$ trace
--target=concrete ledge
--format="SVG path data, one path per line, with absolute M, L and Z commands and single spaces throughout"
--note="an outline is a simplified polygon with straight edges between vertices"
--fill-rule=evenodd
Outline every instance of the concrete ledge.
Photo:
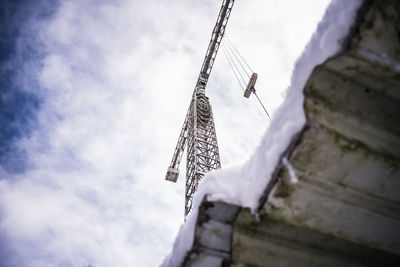
M 397 266 L 400 261 L 400 61 L 400 2 L 395 0 L 365 1 L 358 21 L 344 50 L 314 69 L 304 89 L 307 125 L 289 146 L 285 152 L 299 180 L 297 184 L 292 184 L 287 170 L 278 165 L 269 184 L 260 199 L 259 218 L 251 215 L 249 210 L 225 203 L 203 201 L 198 215 L 193 246 L 181 266 Z

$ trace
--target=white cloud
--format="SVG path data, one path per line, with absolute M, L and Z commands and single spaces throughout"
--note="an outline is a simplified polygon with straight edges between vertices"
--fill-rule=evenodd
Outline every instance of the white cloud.
M 0 181 L 1 235 L 10 240 L 9 246 L 15 250 L 12 260 L 27 266 L 81 266 L 91 263 L 95 266 L 153 266 L 159 264 L 169 251 L 183 218 L 183 194 L 184 168 L 177 184 L 164 182 L 164 176 L 175 146 L 220 5 L 220 1 L 130 1 L 104 2 L 71 0 L 62 2 L 53 18 L 33 25 L 44 48 L 43 68 L 39 70 L 40 93 L 45 99 L 38 114 L 39 128 L 20 143 L 28 152 L 30 168 L 20 175 L 3 174 L 8 178 Z M 228 35 L 260 76 L 257 92 L 272 113 L 282 101 L 282 93 L 289 83 L 293 63 L 310 37 L 328 1 L 236 1 L 227 30 Z M 244 99 L 221 52 L 217 59 L 207 90 L 213 107 L 223 166 L 245 161 L 257 145 L 269 122 L 253 96 L 249 99 Z

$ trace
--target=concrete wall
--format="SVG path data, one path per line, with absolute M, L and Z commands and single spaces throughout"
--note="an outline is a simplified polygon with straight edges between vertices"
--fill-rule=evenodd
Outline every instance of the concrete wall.
M 366 1 L 356 24 L 342 52 L 336 55 L 314 69 L 304 89 L 307 124 L 303 131 L 288 149 L 290 162 L 298 178 L 298 183 L 291 183 L 287 169 L 277 165 L 275 175 L 260 200 L 259 217 L 254 216 L 246 209 L 224 203 L 203 201 L 196 226 L 194 243 L 182 266 L 400 266 L 400 1 L 393 0 Z

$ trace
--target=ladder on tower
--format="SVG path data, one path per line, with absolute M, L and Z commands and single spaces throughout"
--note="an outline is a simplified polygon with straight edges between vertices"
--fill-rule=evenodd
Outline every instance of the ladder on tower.
M 193 94 L 178 140 L 171 163 L 167 171 L 165 179 L 172 182 L 176 182 L 179 175 L 179 167 L 185 148 L 187 148 L 185 198 L 185 216 L 191 211 L 194 193 L 197 189 L 199 182 L 207 172 L 221 167 L 219 152 L 215 128 L 211 106 L 208 98 L 205 94 L 206 87 L 214 62 L 224 34 L 225 29 L 235 0 L 223 0 L 223 1 L 207 50 Z

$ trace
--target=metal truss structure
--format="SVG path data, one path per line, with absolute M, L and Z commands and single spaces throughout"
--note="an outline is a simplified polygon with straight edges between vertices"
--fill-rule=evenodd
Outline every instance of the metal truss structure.
M 167 172 L 165 180 L 176 182 L 179 175 L 179 165 L 185 149 L 187 146 L 185 205 L 185 217 L 192 209 L 193 194 L 197 189 L 199 182 L 207 172 L 221 167 L 216 134 L 211 105 L 208 98 L 205 94 L 205 89 L 220 45 L 222 40 L 229 17 L 233 6 L 234 0 L 223 0 L 222 6 L 212 33 L 211 39 L 200 72 L 194 91 L 192 98 L 174 153 L 172 160 Z

